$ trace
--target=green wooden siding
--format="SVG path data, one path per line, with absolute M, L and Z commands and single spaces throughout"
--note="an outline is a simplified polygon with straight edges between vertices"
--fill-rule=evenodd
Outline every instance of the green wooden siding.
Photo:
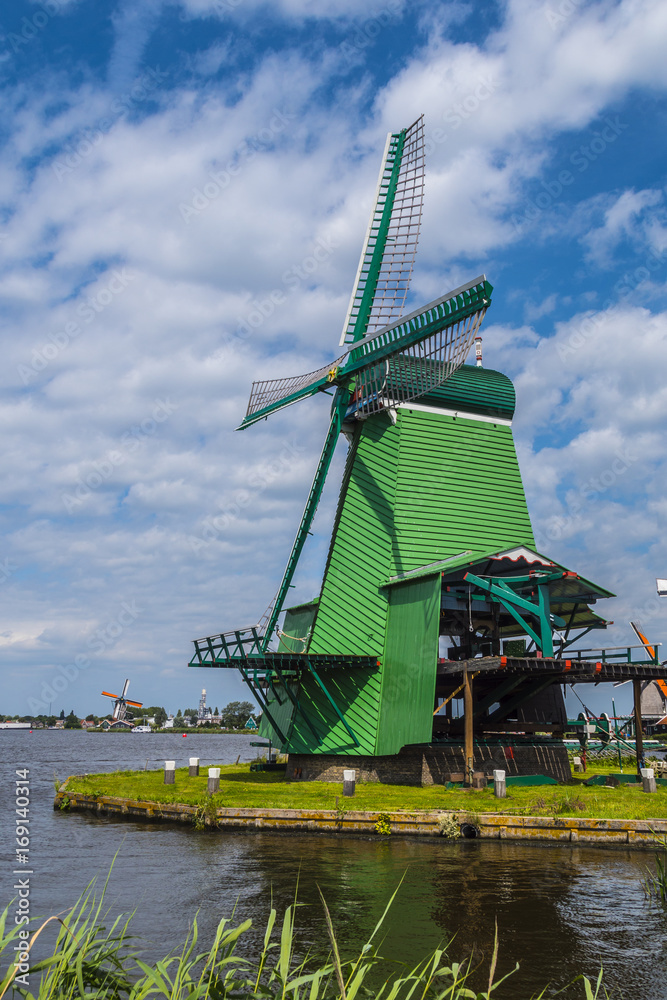
M 510 379 L 502 373 L 493 370 L 467 365 L 463 365 L 447 379 L 443 385 L 419 399 L 420 403 L 443 406 L 449 408 L 497 416 L 511 419 L 514 413 L 516 400 L 514 386 Z
M 432 714 L 434 709 L 438 646 L 441 583 L 439 573 L 414 582 L 397 584 L 391 587 L 386 646 L 383 659 L 380 723 L 376 751 L 380 755 L 397 753 L 405 744 L 430 742 L 432 737 Z
M 301 713 L 295 713 L 290 738 L 290 751 L 297 753 L 330 753 L 364 755 L 375 754 L 378 709 L 380 686 L 380 672 L 363 669 L 320 669 L 319 675 L 359 742 L 356 746 L 313 676 L 304 676 L 299 689 L 299 704 L 319 735 L 317 742 Z
M 420 411 L 399 410 L 400 448 L 395 490 L 395 537 L 392 574 L 398 574 L 469 549 L 482 552 L 522 543 L 532 548 L 535 544 L 510 426 Z
M 289 741 L 294 751 L 358 754 L 395 753 L 402 745 L 430 740 L 437 652 L 437 613 L 430 615 L 436 591 L 422 581 L 384 588 L 387 578 L 467 550 L 488 551 L 522 544 L 535 546 L 511 430 L 508 425 L 401 407 L 394 425 L 384 413 L 361 422 L 349 454 L 309 651 L 316 653 L 377 654 L 383 662 L 380 671 L 325 671 L 322 677 L 361 745 L 356 748 L 313 677 L 305 678 L 300 687 L 299 700 L 321 736 L 316 741 L 297 712 Z M 470 367 L 437 404 L 469 411 L 513 411 L 515 390 L 503 374 Z M 400 679 L 413 673 L 417 680 L 402 704 L 390 694 Z M 413 609 L 409 587 L 426 588 Z

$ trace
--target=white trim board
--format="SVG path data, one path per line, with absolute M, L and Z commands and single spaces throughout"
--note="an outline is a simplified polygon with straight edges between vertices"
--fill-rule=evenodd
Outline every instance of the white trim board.
M 465 411 L 433 406 L 414 402 L 410 403 L 398 403 L 395 409 L 406 409 L 437 414 L 495 424 L 506 426 L 512 426 L 511 419 L 503 417 L 498 417 Z

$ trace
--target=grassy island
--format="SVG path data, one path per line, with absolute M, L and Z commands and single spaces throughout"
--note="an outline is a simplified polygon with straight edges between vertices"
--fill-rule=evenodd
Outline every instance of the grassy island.
M 175 785 L 164 785 L 162 770 L 142 771 L 121 771 L 70 778 L 66 793 L 80 793 L 90 796 L 108 796 L 159 803 L 176 803 L 197 806 L 207 802 L 216 808 L 305 809 L 333 810 L 342 805 L 350 809 L 382 812 L 448 810 L 530 816 L 567 816 L 596 818 L 641 820 L 667 817 L 667 787 L 660 786 L 655 794 L 644 794 L 641 784 L 622 784 L 617 787 L 584 784 L 595 774 L 609 774 L 618 769 L 599 766 L 566 784 L 528 787 L 509 786 L 506 799 L 495 799 L 492 787 L 475 791 L 440 786 L 418 787 L 369 783 L 358 784 L 354 798 L 342 799 L 342 785 L 334 783 L 286 781 L 282 773 L 249 771 L 249 764 L 221 765 L 220 792 L 209 798 L 206 792 L 207 778 L 205 772 L 195 778 L 189 778 L 187 768 L 177 769 Z

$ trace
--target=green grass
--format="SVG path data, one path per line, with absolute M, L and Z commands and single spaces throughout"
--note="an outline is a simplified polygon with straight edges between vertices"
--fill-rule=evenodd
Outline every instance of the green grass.
M 248 764 L 221 765 L 220 791 L 212 799 L 212 806 L 232 808 L 275 808 L 335 810 L 338 802 L 339 808 L 378 812 L 449 810 L 483 813 L 490 812 L 520 815 L 559 816 L 624 819 L 667 818 L 667 787 L 660 787 L 655 794 L 645 794 L 640 786 L 624 785 L 613 789 L 600 786 L 587 787 L 580 780 L 557 786 L 508 787 L 507 799 L 495 799 L 492 788 L 471 791 L 433 786 L 424 788 L 374 783 L 358 784 L 354 798 L 342 798 L 342 784 L 318 782 L 287 782 L 282 773 L 250 772 Z M 207 777 L 190 778 L 186 769 L 177 769 L 175 785 L 164 785 L 162 771 L 123 771 L 72 778 L 67 785 L 67 794 L 77 792 L 97 796 L 103 795 L 161 803 L 179 803 L 199 806 L 208 801 L 206 793 Z M 599 766 L 582 777 L 588 778 L 594 773 L 607 773 Z
M 0 917 L 0 998 L 18 994 L 29 1000 L 169 1000 L 274 1000 L 353 1000 L 357 997 L 372 997 L 376 1000 L 492 1000 L 497 988 L 520 967 L 497 980 L 498 933 L 489 963 L 474 969 L 471 962 L 456 963 L 447 956 L 448 944 L 425 956 L 417 941 L 410 965 L 381 956 L 382 926 L 398 890 L 394 892 L 375 928 L 367 928 L 355 954 L 341 954 L 336 931 L 324 898 L 320 892 L 328 938 L 318 940 L 304 959 L 300 957 L 296 918 L 298 901 L 287 907 L 281 919 L 272 907 L 259 947 L 247 938 L 253 921 L 248 919 L 236 925 L 226 919 L 221 920 L 211 942 L 200 943 L 196 916 L 184 941 L 162 960 L 151 964 L 141 959 L 136 940 L 129 936 L 130 917 L 117 916 L 108 927 L 109 911 L 103 911 L 104 893 L 96 900 L 92 883 L 74 907 L 39 924 L 33 920 L 28 929 L 13 925 L 9 905 Z M 31 948 L 43 929 L 55 920 L 59 935 L 48 957 L 32 964 L 28 974 Z M 573 982 L 577 997 L 594 1000 L 608 996 L 600 974 L 594 982 L 580 975 Z M 479 992 L 470 988 L 472 973 L 482 974 L 486 988 Z M 532 999 L 546 996 L 546 988 Z

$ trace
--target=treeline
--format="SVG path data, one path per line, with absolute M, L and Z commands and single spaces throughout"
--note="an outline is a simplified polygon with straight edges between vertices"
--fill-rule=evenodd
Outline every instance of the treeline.
M 249 701 L 232 701 L 219 712 L 218 707 L 214 708 L 213 715 L 203 725 L 214 725 L 229 729 L 244 729 L 249 718 L 257 718 L 257 709 Z M 13 721 L 25 723 L 35 726 L 53 727 L 59 719 L 64 722 L 64 728 L 82 729 L 80 718 L 71 710 L 67 716 L 63 709 L 58 715 L 0 715 L 0 721 Z M 144 719 L 155 719 L 155 728 L 163 728 L 168 719 L 168 714 L 163 706 L 143 706 L 139 708 L 127 705 L 126 719 L 136 724 L 141 724 Z M 184 710 L 178 709 L 174 721 L 174 728 L 196 726 L 198 722 L 198 709 L 188 707 Z M 111 721 L 113 717 L 111 713 L 101 716 L 90 713 L 85 717 L 85 721 L 100 725 L 105 719 Z

